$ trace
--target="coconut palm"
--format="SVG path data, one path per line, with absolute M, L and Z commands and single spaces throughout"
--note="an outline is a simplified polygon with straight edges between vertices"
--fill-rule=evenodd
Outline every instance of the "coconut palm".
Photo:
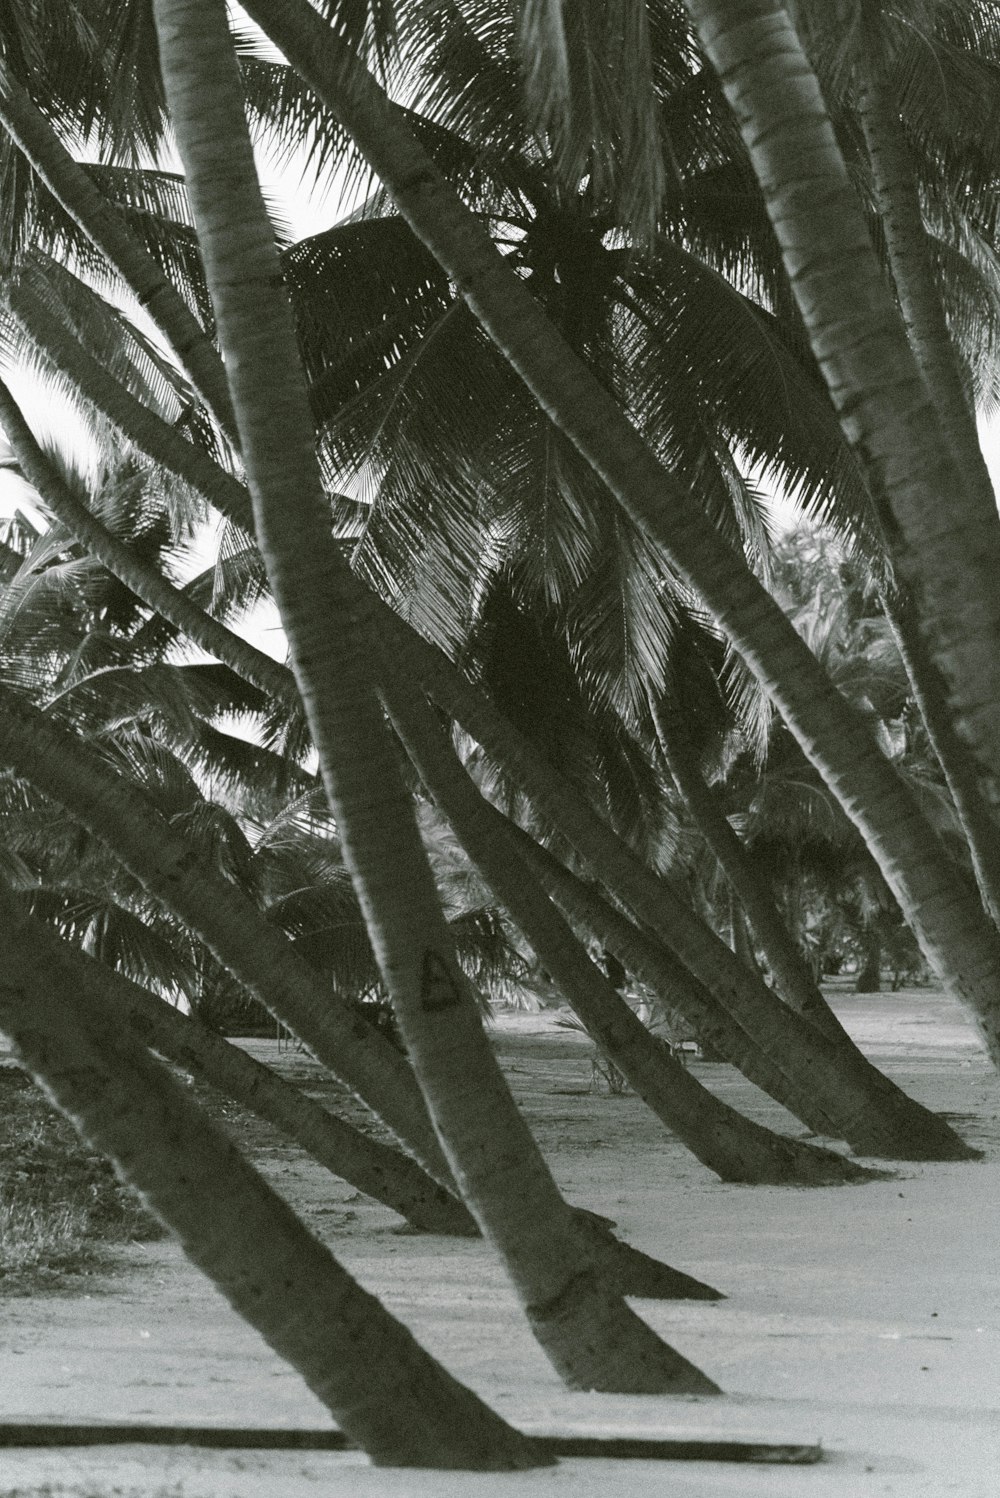
M 268 0 L 253 0 L 248 8 L 350 129 L 405 214 L 449 272 L 476 315 L 552 417 L 695 590 L 764 685 L 862 831 L 941 979 L 970 1004 L 994 1050 L 998 1018 L 992 974 L 1000 963 L 1000 943 L 974 897 L 956 880 L 943 895 L 936 841 L 864 727 L 844 705 L 791 627 L 629 426 L 606 389 L 574 357 L 516 275 L 509 270 L 388 106 L 371 77 L 346 60 L 336 37 L 307 6 L 272 7 Z M 420 180 L 420 198 L 406 186 Z M 663 504 L 669 494 L 669 520 Z
M 231 1143 L 121 1026 L 119 1012 L 103 997 L 108 977 L 99 965 L 66 947 L 23 913 L 5 890 L 1 891 L 7 957 L 0 997 L 0 1024 L 24 1063 L 98 1148 L 114 1157 L 160 1215 L 178 1234 L 186 1252 L 278 1353 L 288 1359 L 340 1423 L 378 1463 L 508 1470 L 542 1464 L 551 1459 L 504 1423 L 447 1374 L 371 1296 L 363 1292 L 241 1156 Z
M 255 512 L 256 531 L 285 627 L 332 808 L 402 1030 L 469 1202 L 502 1249 L 543 1345 L 569 1380 L 622 1388 L 715 1387 L 663 1344 L 594 1276 L 573 1237 L 571 1218 L 511 1104 L 452 953 L 412 815 L 396 791 L 391 745 L 361 666 L 363 644 L 343 563 L 332 543 L 312 448 L 311 427 L 287 309 L 276 294 L 260 301 L 260 269 L 276 260 L 246 134 L 238 75 L 222 7 L 198 13 L 183 4 L 156 4 L 160 57 L 230 377 Z M 489 1140 L 498 1116 L 504 1119 L 502 1160 Z M 475 1079 L 477 1097 L 468 1096 L 470 1073 Z

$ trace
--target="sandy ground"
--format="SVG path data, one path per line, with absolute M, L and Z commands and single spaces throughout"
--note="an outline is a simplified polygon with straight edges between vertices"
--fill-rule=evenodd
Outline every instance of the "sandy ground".
M 500 1059 L 569 1198 L 615 1218 L 629 1241 L 727 1292 L 720 1304 L 637 1302 L 655 1328 L 724 1387 L 726 1398 L 694 1401 L 565 1393 L 521 1323 L 499 1269 L 485 1245 L 401 1235 L 390 1213 L 354 1193 L 264 1130 L 253 1131 L 252 1146 L 263 1168 L 346 1264 L 455 1372 L 511 1419 L 533 1429 L 823 1442 L 826 1459 L 814 1468 L 569 1459 L 554 1469 L 507 1477 L 377 1470 L 357 1454 L 220 1452 L 146 1446 L 0 1451 L 0 1496 L 180 1498 L 645 1498 L 669 1493 L 674 1498 L 849 1498 L 890 1493 L 905 1498 L 998 1498 L 1000 1486 L 1000 1085 L 959 1009 L 934 993 L 836 998 L 842 1017 L 867 1052 L 922 1102 L 947 1113 L 987 1157 L 979 1164 L 903 1166 L 889 1182 L 814 1191 L 724 1186 L 686 1154 L 636 1099 L 589 1095 L 589 1044 L 543 1020 L 513 1015 L 495 1031 Z M 330 1423 L 310 1393 L 167 1242 L 121 1249 L 114 1275 L 88 1285 L 88 1293 L 0 1301 L 0 1418 L 317 1427 Z M 694 1063 L 699 1074 L 729 1100 L 761 1120 L 799 1132 L 791 1119 L 727 1068 Z M 250 1047 L 314 1087 L 322 1080 L 308 1059 L 261 1041 Z

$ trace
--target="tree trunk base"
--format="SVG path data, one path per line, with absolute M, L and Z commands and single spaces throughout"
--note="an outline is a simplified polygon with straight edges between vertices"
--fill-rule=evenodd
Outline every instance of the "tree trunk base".
M 582 1209 L 574 1209 L 574 1221 L 587 1242 L 598 1274 L 603 1282 L 619 1294 L 639 1298 L 672 1300 L 679 1299 L 716 1301 L 727 1298 L 722 1292 L 630 1246 L 616 1237 L 608 1220 L 589 1213 Z
M 657 1335 L 604 1280 L 598 1267 L 592 1266 L 571 1277 L 551 1301 L 525 1307 L 532 1330 L 568 1388 L 609 1393 L 715 1395 L 721 1392 L 716 1384 Z
M 887 1127 L 883 1120 L 878 1121 L 870 1133 L 863 1128 L 853 1131 L 849 1142 L 855 1153 L 871 1158 L 912 1162 L 962 1162 L 983 1159 L 983 1153 L 963 1140 L 940 1115 L 929 1114 L 911 1123 L 901 1121 L 898 1127 Z

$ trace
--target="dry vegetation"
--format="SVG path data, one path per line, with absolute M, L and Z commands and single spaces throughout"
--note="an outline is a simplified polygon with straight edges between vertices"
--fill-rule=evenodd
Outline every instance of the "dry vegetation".
M 146 1211 L 136 1193 L 117 1179 L 109 1163 L 91 1150 L 19 1067 L 0 1066 L 0 1294 L 33 1294 L 41 1290 L 62 1288 L 74 1278 L 94 1272 L 103 1266 L 108 1244 L 151 1240 L 162 1235 L 160 1224 Z

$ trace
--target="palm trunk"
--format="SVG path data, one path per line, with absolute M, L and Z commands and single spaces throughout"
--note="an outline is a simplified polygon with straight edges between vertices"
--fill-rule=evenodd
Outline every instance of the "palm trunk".
M 439 694 L 444 688 L 445 696 L 440 703 L 454 716 L 462 718 L 462 709 L 448 700 L 448 691 L 458 683 L 460 696 L 465 703 L 465 711 L 468 715 L 471 689 L 436 653 L 393 616 L 387 615 L 393 626 L 397 643 L 410 658 L 416 671 L 423 674 L 428 685 L 436 680 Z M 910 1118 L 906 1131 L 909 1141 L 907 1148 L 916 1150 L 926 1135 L 927 1117 L 921 1118 L 917 1106 L 906 1101 L 908 1107 L 917 1115 Z M 237 484 L 228 479 L 225 496 L 228 512 L 242 518 L 242 510 L 239 502 L 244 492 Z M 190 446 L 160 422 L 160 436 L 166 450 L 171 451 L 179 446 L 186 450 L 181 456 L 186 462 Z M 823 1125 L 817 1121 L 818 1105 L 815 1099 L 805 1120 L 822 1132 L 848 1132 L 843 1124 L 833 1125 L 828 1117 Z M 207 471 L 201 475 L 199 486 L 203 492 L 210 492 L 220 471 L 206 458 L 201 466 Z M 890 1153 L 900 1148 L 899 1143 L 888 1143 L 883 1146 L 874 1146 L 870 1128 L 863 1136 L 866 1147 L 887 1148 Z M 935 1150 L 945 1147 L 939 1137 L 940 1130 L 935 1121 L 933 1132 L 935 1143 L 927 1145 Z M 792 630 L 791 635 L 801 658 L 804 649 Z M 175 456 L 170 459 L 173 470 L 180 471 L 180 460 Z M 801 1113 L 802 1103 L 796 1108 L 787 1095 L 780 1099 Z M 765 1044 L 774 1044 L 773 1025 L 765 1039 Z M 960 1142 L 952 1135 L 952 1148 L 961 1149 Z M 738 1052 L 730 1056 L 736 1064 L 742 1065 Z M 895 1099 L 895 1107 L 904 1106 L 899 1093 Z M 807 652 L 804 657 L 815 668 L 815 663 Z M 467 728 L 475 735 L 476 730 L 469 727 L 468 719 L 463 719 Z M 493 714 L 493 733 L 495 737 L 497 725 Z M 842 1107 L 835 1111 L 842 1118 L 844 1111 Z M 478 709 L 473 707 L 471 716 L 475 719 Z M 841 699 L 834 697 L 834 701 L 843 708 Z M 758 998 L 767 991 L 759 988 Z M 791 1090 L 793 1096 L 797 1090 L 793 1083 Z M 441 671 L 442 665 L 446 668 L 444 677 Z M 648 875 L 643 871 L 644 878 L 648 881 Z M 784 625 L 788 623 L 779 615 Z M 442 687 L 445 681 L 450 685 Z M 885 765 L 880 761 L 883 771 Z M 908 809 L 912 815 L 912 806 Z
M 980 461 L 974 473 L 952 445 L 958 413 L 950 396 L 946 409 L 947 435 L 934 403 L 942 388 L 928 389 L 884 283 L 814 75 L 783 4 L 773 0 L 688 0 L 688 9 L 737 119 L 761 186 L 805 325 L 848 439 L 859 448 L 894 521 L 896 558 L 917 595 L 919 613 L 936 661 L 947 680 L 957 721 L 985 770 L 1000 780 L 1000 525 Z M 878 146 L 873 158 L 883 208 L 888 187 L 895 193 L 886 228 L 895 241 L 901 274 L 913 270 L 913 235 L 893 214 L 900 204 L 898 167 L 886 113 L 867 91 L 869 138 Z M 898 289 L 914 312 L 906 278 Z M 909 265 L 900 265 L 899 250 L 910 255 Z
M 483 1031 L 476 1005 L 457 964 L 408 797 L 399 779 L 393 746 L 364 663 L 370 651 L 350 577 L 330 537 L 328 510 L 313 449 L 312 425 L 288 302 L 280 293 L 280 268 L 258 185 L 243 113 L 241 86 L 221 0 L 155 0 L 161 64 L 211 290 L 253 502 L 258 539 L 284 627 L 328 795 L 386 986 L 456 1179 L 482 1228 L 498 1247 L 542 1346 L 567 1381 L 576 1386 L 635 1391 L 714 1390 L 714 1385 L 664 1343 L 594 1274 L 569 1212 L 510 1096 Z
M 295 952 L 291 942 L 234 886 L 210 873 L 188 843 L 161 818 L 141 792 L 110 770 L 95 752 L 8 689 L 0 687 L 0 760 L 55 800 L 105 844 L 154 897 L 204 941 L 223 965 L 279 1019 L 306 1043 L 319 1060 L 356 1092 L 408 1146 L 434 1178 L 448 1185 L 451 1178 L 409 1066 L 397 1050 L 385 1037 L 335 1000 L 326 983 Z
M 460 843 L 535 950 L 536 955 L 596 1043 L 658 1118 L 681 1139 L 696 1157 L 723 1180 L 742 1183 L 823 1184 L 863 1178 L 865 1173 L 838 1155 L 783 1138 L 739 1115 L 706 1089 L 648 1031 L 574 937 L 572 930 L 536 883 L 508 829 L 511 824 L 482 797 L 443 738 L 423 697 L 386 669 L 384 697 L 395 726 L 425 786 L 448 819 Z
M 85 401 L 99 410 L 116 429 L 149 458 L 185 482 L 223 514 L 252 532 L 252 508 L 247 490 L 207 454 L 132 395 L 82 345 L 39 297 L 21 282 L 6 291 L 9 309 L 24 333 L 55 369 L 72 381 Z
M 772 1078 L 767 1090 L 818 1133 L 846 1138 L 861 1153 L 900 1158 L 969 1158 L 970 1150 L 944 1121 L 912 1101 L 871 1065 L 848 1039 L 840 1042 L 822 1034 L 779 1001 L 688 908 L 667 882 L 654 876 L 639 859 L 436 648 L 421 639 L 383 605 L 378 614 L 400 668 L 411 672 L 441 709 L 462 726 L 511 775 L 539 811 L 633 915 L 671 950 L 734 1021 L 730 1041 L 743 1037 L 740 1046 L 722 1053 L 749 1076 L 749 1065 Z
M 511 1471 L 545 1463 L 544 1452 L 504 1423 L 434 1361 L 370 1294 L 364 1292 L 192 1101 L 121 1027 L 118 1010 L 105 1002 L 106 974 L 96 962 L 78 965 L 71 981 L 36 925 L 3 893 L 4 960 L 0 979 L 0 1023 L 20 1058 L 95 1147 L 106 1153 L 180 1239 L 186 1254 L 276 1351 L 295 1368 L 349 1436 L 379 1464 Z
M 36 444 L 4 386 L 0 383 L 0 417 L 24 474 L 42 495 L 50 508 L 75 532 L 77 539 L 127 586 L 208 652 L 214 653 L 241 676 L 288 705 L 298 708 L 301 703 L 292 673 L 200 611 L 154 569 L 141 562 L 130 549 L 115 539 L 66 489 Z M 590 1251 L 623 1294 L 663 1298 L 715 1296 L 706 1286 L 627 1247 L 610 1234 L 596 1239 L 592 1231 L 583 1232 Z M 447 1200 L 433 1208 L 419 1207 L 425 1218 L 432 1209 L 438 1223 L 461 1221 L 461 1230 L 468 1231 L 471 1219 L 461 1219 L 465 1209 L 428 1177 L 420 1190 L 432 1187 Z M 573 1209 L 576 1228 L 585 1230 L 586 1214 Z M 443 1161 L 435 1152 L 431 1161 L 441 1174 Z M 398 1181 L 398 1193 L 404 1192 L 404 1181 Z
M 872 926 L 864 925 L 860 933 L 863 959 L 854 986 L 855 993 L 860 994 L 879 993 L 881 989 L 881 967 L 882 945 L 878 930 Z
M 980 787 L 976 764 L 968 748 L 959 737 L 949 715 L 945 685 L 928 652 L 905 595 L 882 596 L 882 604 L 934 753 L 941 767 L 967 843 L 981 899 L 995 926 L 1000 930 L 1000 830 Z
M 246 0 L 244 7 L 346 127 L 396 201 L 399 210 L 450 275 L 482 325 L 552 420 L 573 442 L 636 523 L 655 542 L 681 577 L 696 591 L 780 711 L 805 752 L 868 844 L 930 963 L 948 990 L 974 1010 L 993 1058 L 1000 1064 L 1000 939 L 961 881 L 943 878 L 941 845 L 915 802 L 878 749 L 864 720 L 843 700 L 782 612 L 679 484 L 661 466 L 602 385 L 568 348 L 533 297 L 407 130 L 370 75 L 345 54 L 344 43 L 305 0 Z
M 768 963 L 778 991 L 790 1006 L 823 1031 L 843 1040 L 844 1031 L 828 1005 L 769 894 L 752 867 L 742 845 L 692 759 L 677 706 L 653 704 L 653 715 L 660 746 L 678 791 L 727 880 L 732 893 L 747 918 Z
M 143 602 L 209 654 L 216 657 L 252 685 L 297 712 L 302 707 L 294 677 L 288 669 L 214 619 L 165 578 L 156 567 L 143 561 L 128 544 L 118 540 L 71 492 L 39 446 L 5 383 L 0 379 L 0 422 L 25 480 L 34 487 L 46 505 L 86 551 Z
M 304 1149 L 310 1157 L 350 1185 L 398 1213 L 418 1231 L 476 1237 L 476 1225 L 457 1198 L 423 1172 L 413 1159 L 365 1134 L 326 1109 L 302 1091 L 191 1016 L 186 1018 L 169 1004 L 110 969 L 105 976 L 105 998 L 127 1030 L 144 1045 L 193 1074 L 280 1131 Z M 33 938 L 50 964 L 61 965 L 66 987 L 86 980 L 91 959 L 55 938 L 38 922 Z
M 938 288 L 922 213 L 916 171 L 888 84 L 878 78 L 874 68 L 862 60 L 861 121 L 874 180 L 876 205 L 884 235 L 890 269 L 907 335 L 962 482 L 966 505 L 989 528 L 996 520 L 996 495 L 980 446 L 974 411 L 963 381 Z M 946 686 L 923 640 L 913 606 L 902 599 L 892 604 L 882 599 L 931 742 L 946 777 L 969 847 L 984 904 L 995 924 L 1000 926 L 1000 855 L 997 850 L 997 832 L 980 790 L 974 759 L 956 731 L 949 713 Z
M 937 284 L 920 203 L 919 185 L 914 165 L 889 85 L 877 77 L 877 69 L 863 59 L 859 65 L 862 75 L 859 117 L 864 135 L 875 188 L 875 205 L 884 235 L 889 264 L 905 329 L 952 455 L 968 491 L 968 502 L 983 510 L 996 511 L 993 487 L 981 452 L 973 407 L 963 382 Z
M 230 396 L 218 355 L 200 325 L 148 252 L 134 238 L 115 207 L 97 190 L 87 172 L 72 158 L 42 114 L 35 107 L 26 93 L 6 71 L 0 80 L 0 123 L 58 202 L 122 278 L 131 294 L 160 330 L 191 382 L 226 434 L 232 437 L 234 426 Z

